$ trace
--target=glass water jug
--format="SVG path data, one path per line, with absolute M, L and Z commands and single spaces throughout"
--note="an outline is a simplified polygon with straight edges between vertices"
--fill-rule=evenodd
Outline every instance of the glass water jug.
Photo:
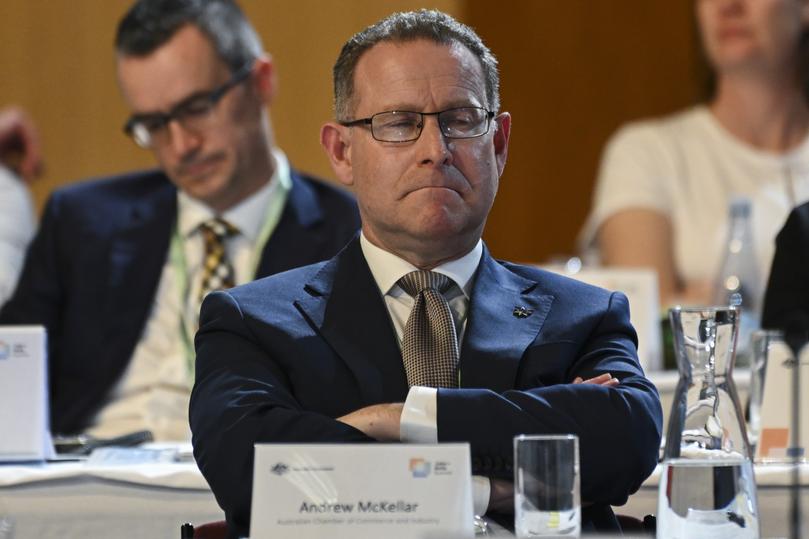
M 669 418 L 658 497 L 658 538 L 673 539 L 756 539 L 760 537 L 756 489 L 750 451 L 738 396 L 732 377 L 735 358 L 735 347 L 740 321 L 740 309 L 732 307 L 673 308 L 670 314 L 679 379 Z
M 735 349 L 740 320 L 740 308 L 732 307 L 707 307 L 685 308 L 677 307 L 670 310 L 670 314 L 675 352 L 679 373 L 679 379 L 669 419 L 664 458 L 726 458 L 735 456 L 751 458 L 750 451 L 739 399 L 732 376 L 735 360 Z

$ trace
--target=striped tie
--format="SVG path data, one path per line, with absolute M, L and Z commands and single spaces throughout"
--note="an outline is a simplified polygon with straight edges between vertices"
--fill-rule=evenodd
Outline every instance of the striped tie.
M 448 302 L 443 295 L 454 283 L 444 275 L 429 271 L 414 271 L 401 278 L 398 282 L 399 286 L 416 301 L 405 326 L 402 345 L 402 355 L 409 386 L 444 387 L 457 387 L 457 369 L 459 353 L 455 326 Z
M 200 303 L 208 293 L 212 291 L 233 287 L 235 283 L 234 270 L 227 258 L 224 243 L 227 238 L 238 233 L 237 229 L 222 219 L 217 217 L 205 222 L 200 225 L 200 230 L 204 238 L 205 254 L 199 299 Z

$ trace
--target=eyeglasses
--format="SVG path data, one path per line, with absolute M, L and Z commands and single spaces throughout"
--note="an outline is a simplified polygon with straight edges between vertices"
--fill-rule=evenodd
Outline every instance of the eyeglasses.
M 123 130 L 128 135 L 142 148 L 152 148 L 156 145 L 165 142 L 168 133 L 167 126 L 172 120 L 176 120 L 185 129 L 197 133 L 205 129 L 212 112 L 218 103 L 230 89 L 236 86 L 248 78 L 252 71 L 252 62 L 240 69 L 225 83 L 209 92 L 202 92 L 192 95 L 173 107 L 168 113 L 140 114 L 133 115 L 125 124 Z
M 485 134 L 489 131 L 491 121 L 495 113 L 481 107 L 459 107 L 442 111 L 434 112 L 390 111 L 378 113 L 368 118 L 339 122 L 341 125 L 349 127 L 355 126 L 370 125 L 371 133 L 374 139 L 381 142 L 392 142 L 397 143 L 414 141 L 420 137 L 423 129 L 425 116 L 436 116 L 441 133 L 448 139 L 463 139 L 479 137 Z

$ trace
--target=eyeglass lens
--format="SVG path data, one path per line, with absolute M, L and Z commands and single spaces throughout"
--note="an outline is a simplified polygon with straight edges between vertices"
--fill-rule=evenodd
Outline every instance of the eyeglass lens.
M 379 113 L 371 118 L 372 136 L 378 140 L 388 142 L 402 142 L 415 140 L 420 136 L 424 123 L 424 116 L 436 115 L 442 134 L 448 138 L 471 138 L 483 135 L 488 131 L 490 116 L 486 109 L 475 107 L 463 107 L 432 113 L 423 113 L 404 111 L 394 111 Z
M 192 96 L 176 106 L 166 114 L 157 114 L 135 117 L 126 124 L 125 131 L 130 134 L 138 145 L 144 148 L 149 148 L 165 142 L 168 135 L 167 126 L 172 120 L 176 120 L 184 129 L 198 133 L 210 127 L 208 123 L 213 116 L 212 112 L 223 96 L 232 88 L 249 77 L 252 66 L 247 64 L 233 75 L 231 79 L 213 91 Z
M 189 131 L 198 132 L 206 128 L 212 112 L 216 104 L 209 95 L 204 95 L 181 104 L 168 114 L 143 117 L 132 124 L 132 135 L 137 143 L 145 148 L 162 142 L 167 135 L 167 126 L 170 121 L 177 120 L 183 128 Z

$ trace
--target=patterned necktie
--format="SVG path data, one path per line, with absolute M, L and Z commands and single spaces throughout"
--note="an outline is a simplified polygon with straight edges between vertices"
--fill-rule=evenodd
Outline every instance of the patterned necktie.
M 205 254 L 199 299 L 200 303 L 209 292 L 235 286 L 234 270 L 227 258 L 225 250 L 225 239 L 238 233 L 237 229 L 219 217 L 208 220 L 200 225 L 200 230 L 204 238 Z
M 452 286 L 452 281 L 444 275 L 429 271 L 414 271 L 401 278 L 398 283 L 403 290 L 416 300 L 405 326 L 402 345 L 402 355 L 409 386 L 444 387 L 457 387 L 457 368 L 459 355 L 458 344 L 454 322 L 448 303 L 443 294 Z

